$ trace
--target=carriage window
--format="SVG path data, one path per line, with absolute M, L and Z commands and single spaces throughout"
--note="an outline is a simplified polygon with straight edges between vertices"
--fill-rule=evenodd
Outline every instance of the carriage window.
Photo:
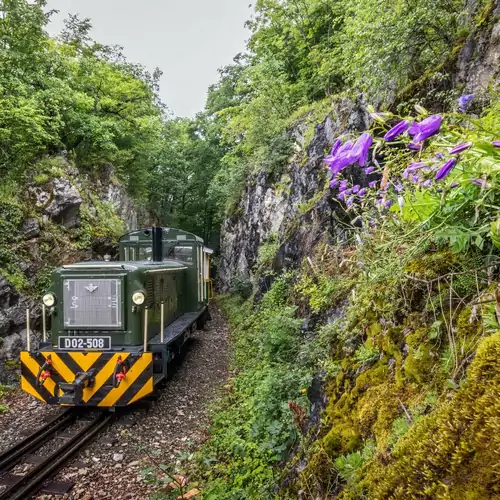
M 142 247 L 140 248 L 139 249 L 139 260 L 147 260 L 151 261 L 152 259 L 152 247 Z
M 168 249 L 166 257 L 167 258 L 180 261 L 182 262 L 191 263 L 193 262 L 193 246 L 186 246 L 176 245 Z

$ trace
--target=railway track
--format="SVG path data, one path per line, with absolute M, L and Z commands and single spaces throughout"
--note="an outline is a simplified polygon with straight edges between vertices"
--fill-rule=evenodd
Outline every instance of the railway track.
M 112 414 L 98 413 L 93 416 L 89 414 L 81 414 L 74 410 L 68 410 L 49 422 L 44 426 L 0 455 L 0 484 L 5 488 L 0 493 L 0 500 L 26 500 L 35 494 L 79 451 L 93 439 L 95 435 L 107 426 L 114 417 Z M 21 474 L 17 473 L 16 468 L 24 464 L 32 464 L 31 468 Z M 74 432 L 67 432 L 72 428 Z

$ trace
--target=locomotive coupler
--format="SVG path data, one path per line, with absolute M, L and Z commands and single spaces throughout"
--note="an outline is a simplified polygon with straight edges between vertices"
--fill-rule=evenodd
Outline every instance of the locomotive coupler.
M 73 383 L 60 383 L 59 386 L 64 394 L 60 398 L 60 404 L 67 405 L 75 405 L 81 402 L 83 394 L 83 389 L 94 385 L 95 381 L 95 377 L 97 370 L 93 369 L 87 372 L 78 372 Z

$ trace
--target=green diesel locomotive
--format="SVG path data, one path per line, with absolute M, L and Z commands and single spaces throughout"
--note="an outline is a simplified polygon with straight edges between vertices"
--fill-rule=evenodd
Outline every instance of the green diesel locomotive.
M 64 266 L 54 271 L 50 290 L 43 296 L 43 339 L 38 348 L 32 350 L 28 334 L 27 350 L 21 353 L 21 383 L 23 390 L 49 404 L 67 406 L 91 406 L 111 408 L 129 405 L 153 392 L 156 385 L 167 378 L 170 364 L 195 329 L 201 329 L 209 318 L 208 303 L 210 287 L 209 272 L 211 250 L 205 247 L 202 239 L 190 233 L 177 229 L 155 227 L 133 231 L 120 238 L 120 260 L 115 262 L 109 260 L 78 263 Z

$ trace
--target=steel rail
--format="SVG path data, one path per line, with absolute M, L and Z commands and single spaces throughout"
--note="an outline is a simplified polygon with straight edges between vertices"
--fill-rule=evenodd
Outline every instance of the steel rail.
M 29 498 L 33 495 L 43 486 L 44 482 L 53 477 L 65 465 L 67 461 L 90 441 L 96 434 L 110 423 L 114 416 L 102 413 L 93 420 L 65 443 L 56 450 L 41 463 L 31 470 L 18 482 L 0 494 L 0 500 L 25 500 Z
M 76 417 L 72 410 L 68 410 L 53 419 L 45 425 L 12 447 L 0 454 L 0 472 L 6 472 L 22 458 L 26 454 L 35 451 L 52 438 L 57 431 L 66 426 Z

